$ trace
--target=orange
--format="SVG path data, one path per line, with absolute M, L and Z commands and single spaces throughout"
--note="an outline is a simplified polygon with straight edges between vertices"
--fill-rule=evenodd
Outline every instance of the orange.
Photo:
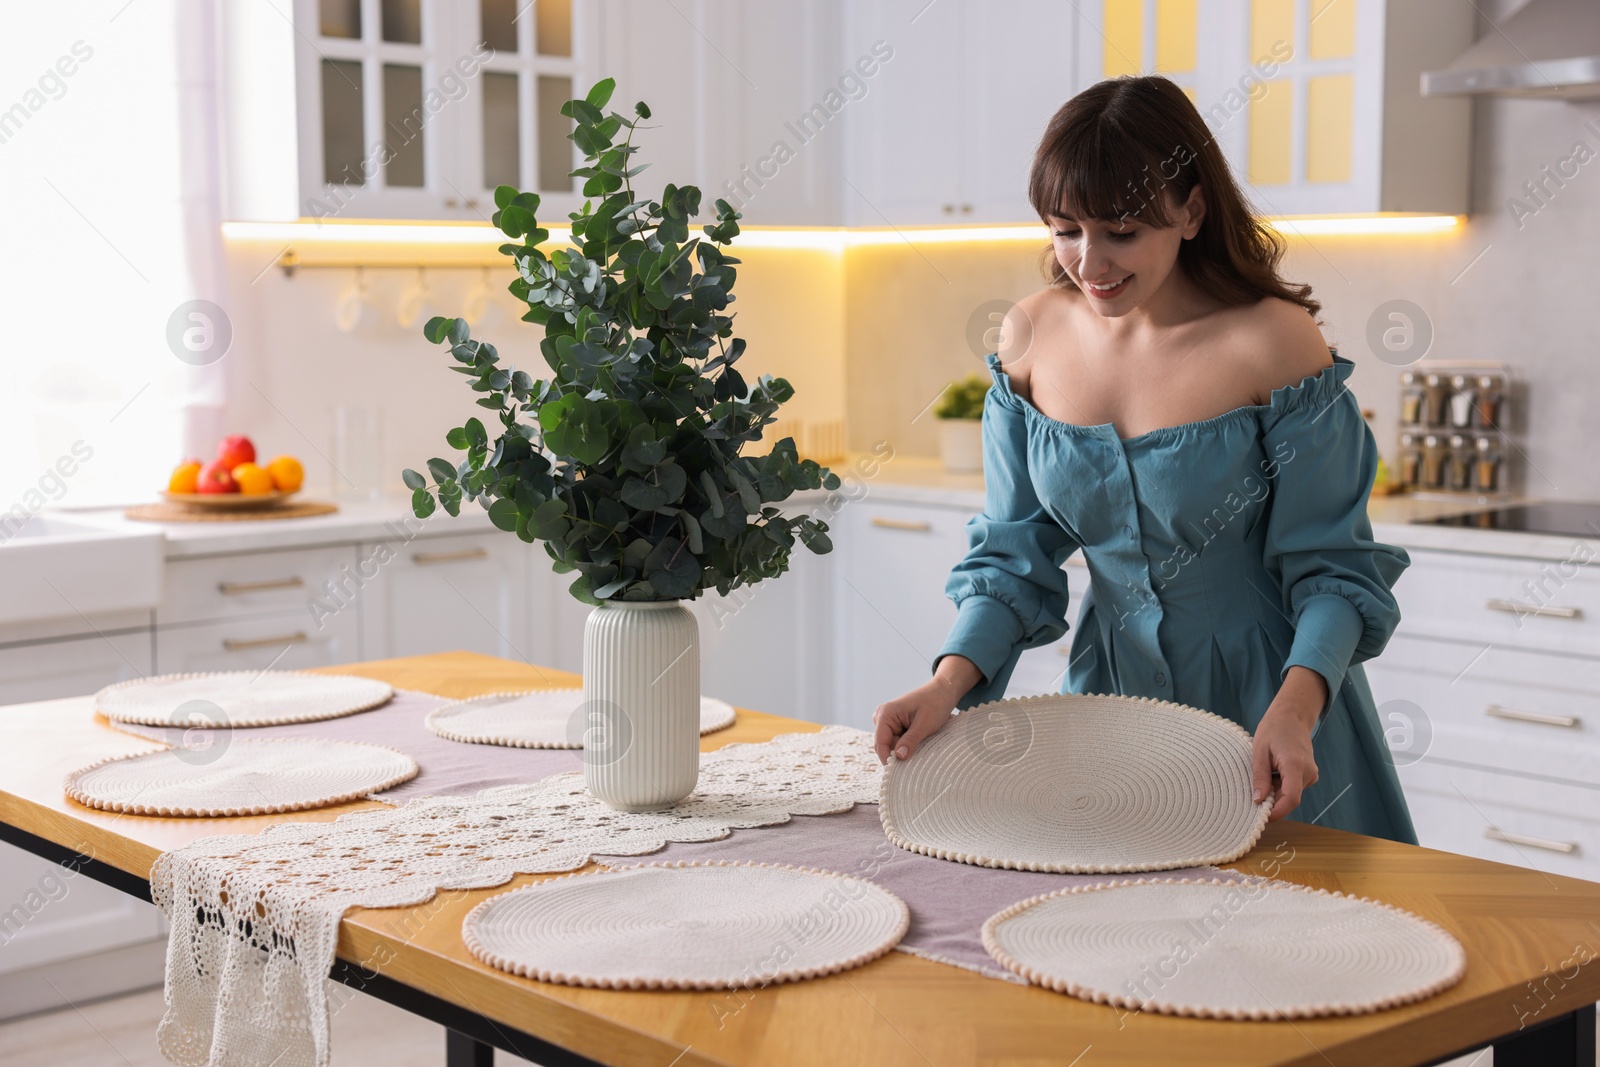
M 303 481 L 304 473 L 302 465 L 295 457 L 287 455 L 281 455 L 273 458 L 266 466 L 274 485 L 281 492 L 292 492 L 299 489 Z
M 200 462 L 196 460 L 191 460 L 183 463 L 174 469 L 169 479 L 168 491 L 174 493 L 192 494 L 198 492 L 198 475 L 201 468 Z
M 239 488 L 239 492 L 246 495 L 259 495 L 274 492 L 274 482 L 267 470 L 253 463 L 244 463 L 232 468 L 232 475 Z

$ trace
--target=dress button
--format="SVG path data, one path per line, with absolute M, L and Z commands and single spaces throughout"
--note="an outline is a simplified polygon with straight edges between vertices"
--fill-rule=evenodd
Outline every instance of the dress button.
M 1164 672 L 1157 671 L 1154 675 L 1155 684 L 1159 686 L 1165 686 L 1167 681 Z
M 1124 532 L 1130 539 L 1134 537 L 1134 531 L 1131 525 L 1124 525 Z

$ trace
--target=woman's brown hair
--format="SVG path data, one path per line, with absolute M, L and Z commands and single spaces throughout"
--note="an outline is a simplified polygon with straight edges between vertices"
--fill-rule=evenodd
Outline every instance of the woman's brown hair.
M 1296 302 L 1315 318 L 1321 309 L 1308 284 L 1289 284 L 1279 277 L 1277 267 L 1287 247 L 1281 237 L 1252 214 L 1213 136 L 1188 96 L 1172 80 L 1159 76 L 1124 76 L 1099 82 L 1070 99 L 1052 116 L 1035 153 L 1028 186 L 1029 202 L 1048 226 L 1048 216 L 1117 223 L 1130 216 L 1150 226 L 1165 227 L 1175 223 L 1170 207 L 1183 204 L 1196 184 L 1203 188 L 1208 210 L 1195 237 L 1180 244 L 1178 261 L 1199 288 L 1228 305 L 1248 304 L 1270 295 Z M 1050 247 L 1040 260 L 1052 286 L 1073 286 Z

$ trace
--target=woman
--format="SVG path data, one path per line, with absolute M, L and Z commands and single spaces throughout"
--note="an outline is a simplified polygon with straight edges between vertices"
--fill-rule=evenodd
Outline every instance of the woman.
M 1253 799 L 1274 795 L 1271 819 L 1287 816 L 1413 844 L 1416 838 L 1360 663 L 1380 653 L 1400 616 L 1390 587 L 1410 561 L 1405 551 L 1374 541 L 1365 508 L 1377 460 L 1375 444 L 1345 383 L 1354 365 L 1325 345 L 1308 285 L 1287 285 L 1276 273 L 1283 242 L 1252 216 L 1203 120 L 1181 89 L 1163 77 L 1126 77 L 1101 82 L 1070 100 L 1052 119 L 1034 156 L 1029 199 L 1053 232 L 1049 286 L 1021 301 L 1003 324 L 983 419 L 986 507 L 968 526 L 971 548 L 946 583 L 959 614 L 928 683 L 876 709 L 877 755 L 906 759 L 959 708 L 1001 698 L 1021 651 L 1057 641 L 1065 632 L 1066 556 L 1081 549 L 1091 575 L 1072 646 L 1064 691 L 1152 697 L 1197 706 L 1230 718 L 1253 733 Z

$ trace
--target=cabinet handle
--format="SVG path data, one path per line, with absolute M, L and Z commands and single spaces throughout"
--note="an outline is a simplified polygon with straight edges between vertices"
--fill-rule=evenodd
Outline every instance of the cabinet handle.
M 914 532 L 927 532 L 932 530 L 931 523 L 924 521 L 895 519 L 878 516 L 874 516 L 870 521 L 873 527 Z
M 1570 619 L 1582 618 L 1582 609 L 1577 607 L 1545 606 L 1533 606 L 1498 598 L 1490 598 L 1486 603 L 1486 607 L 1490 610 L 1521 615 L 1532 615 Z
M 271 590 L 302 588 L 305 584 L 302 578 L 297 576 L 279 579 L 249 582 L 236 582 L 222 581 L 216 585 L 222 595 L 238 595 Z
M 962 204 L 960 209 L 962 213 L 971 213 L 972 209 L 972 205 L 969 203 Z
M 953 204 L 948 203 L 943 205 L 942 204 L 942 209 L 945 214 L 953 214 L 955 209 Z
M 1503 831 L 1491 826 L 1484 829 L 1484 836 L 1492 840 L 1500 841 L 1510 844 L 1527 846 L 1567 854 L 1578 852 L 1578 843 L 1572 842 L 1558 841 L 1534 837 Z
M 1543 713 L 1507 708 L 1493 704 L 1485 707 L 1485 714 L 1494 717 L 1509 720 L 1572 728 L 1580 727 L 1581 720 L 1578 716 Z
M 489 552 L 483 545 L 469 549 L 446 552 L 420 552 L 412 554 L 414 562 L 419 565 L 431 565 L 449 562 L 483 559 L 488 558 Z
M 309 639 L 307 634 L 302 631 L 297 631 L 291 634 L 265 638 L 240 640 L 236 639 L 223 639 L 222 644 L 226 651 L 239 651 L 264 647 L 273 647 L 306 643 Z

